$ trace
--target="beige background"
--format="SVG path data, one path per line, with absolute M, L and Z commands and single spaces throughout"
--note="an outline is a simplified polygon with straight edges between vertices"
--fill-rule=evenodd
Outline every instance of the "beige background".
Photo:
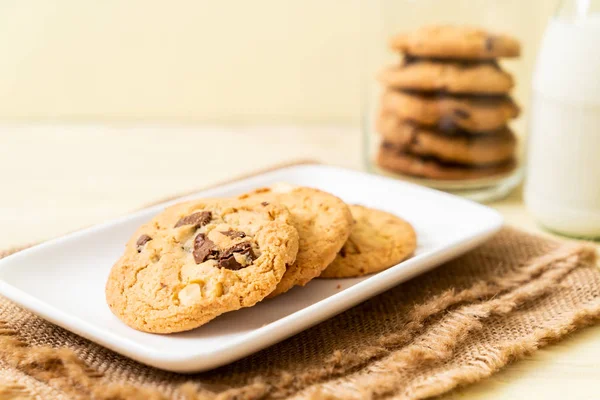
M 528 75 L 533 62 L 542 29 L 557 0 L 384 0 L 200 0 L 152 1 L 0 0 L 0 94 L 0 120 L 122 121 L 126 120 L 247 123 L 264 122 L 357 123 L 360 115 L 361 76 L 368 76 L 383 63 L 385 37 L 392 31 L 411 28 L 420 22 L 455 21 L 483 24 L 495 29 L 507 30 L 522 39 L 525 50 L 522 63 L 509 66 L 521 84 L 518 95 L 520 101 L 527 103 Z M 362 52 L 364 42 L 368 45 L 368 57 Z

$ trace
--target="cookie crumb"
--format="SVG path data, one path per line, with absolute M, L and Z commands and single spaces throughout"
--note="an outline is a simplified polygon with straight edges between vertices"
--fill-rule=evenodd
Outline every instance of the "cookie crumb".
M 341 284 L 339 284 L 335 287 L 338 289 L 341 289 Z

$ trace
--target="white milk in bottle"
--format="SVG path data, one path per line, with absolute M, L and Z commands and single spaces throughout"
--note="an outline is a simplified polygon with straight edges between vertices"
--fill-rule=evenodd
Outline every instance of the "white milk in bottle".
M 533 92 L 525 200 L 529 210 L 541 224 L 552 230 L 569 235 L 587 237 L 600 237 L 600 13 L 578 17 L 559 17 L 551 20 L 544 36 L 533 79 Z

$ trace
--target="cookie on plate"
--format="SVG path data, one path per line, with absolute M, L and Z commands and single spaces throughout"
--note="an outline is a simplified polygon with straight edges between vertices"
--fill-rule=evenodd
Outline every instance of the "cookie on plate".
M 357 277 L 384 270 L 404 260 L 414 252 L 417 243 L 415 231 L 408 222 L 392 214 L 379 210 L 357 205 L 351 205 L 350 209 L 355 221 L 352 233 L 332 263 L 320 275 L 324 278 L 338 278 Z
M 429 157 L 423 157 L 411 154 L 398 150 L 396 146 L 383 142 L 379 149 L 376 162 L 382 168 L 386 170 L 411 176 L 431 179 L 436 180 L 472 180 L 504 175 L 512 171 L 515 167 L 514 158 L 501 163 L 482 166 L 477 166 L 445 162 Z
M 226 312 L 252 306 L 263 299 L 274 290 L 286 271 L 286 265 L 294 263 L 298 248 L 298 232 L 293 226 L 289 212 L 283 207 L 275 205 L 249 204 L 243 201 L 210 199 L 192 201 L 170 207 L 139 228 L 126 245 L 124 254 L 112 268 L 106 286 L 106 300 L 113 313 L 130 327 L 141 331 L 159 333 L 171 333 L 193 329 Z
M 413 32 L 400 34 L 392 38 L 390 45 L 393 49 L 413 56 L 433 58 L 472 59 L 489 59 L 501 57 L 518 57 L 520 53 L 520 44 L 516 39 L 507 35 L 491 33 L 478 28 L 466 26 L 436 25 L 438 26 L 425 26 Z
M 322 272 L 335 258 L 349 236 L 353 225 L 352 215 L 347 205 L 340 199 L 328 193 L 310 187 L 297 187 L 285 184 L 280 184 L 267 188 L 263 188 L 240 196 L 240 198 L 265 203 L 282 204 L 290 211 L 294 225 L 297 229 L 299 234 L 299 248 L 296 262 L 288 267 L 286 272 L 278 286 L 269 297 L 284 293 L 296 285 L 303 286 Z
M 444 161 L 476 165 L 496 164 L 511 159 L 514 155 L 516 147 L 516 137 L 510 129 L 505 127 L 491 134 L 473 135 L 466 132 L 453 132 L 448 134 L 443 131 L 434 128 L 420 127 L 410 122 L 401 120 L 392 115 L 386 114 L 380 116 L 377 122 L 377 129 L 385 141 L 399 150 L 421 156 L 432 156 Z
M 422 125 L 435 126 L 445 130 L 447 126 L 455 126 L 471 132 L 485 132 L 498 130 L 506 125 L 508 121 L 518 116 L 520 111 L 514 102 L 508 97 L 484 97 L 428 95 L 388 90 L 382 96 L 382 110 L 403 119 L 409 120 Z
M 415 90 L 429 92 L 441 92 L 462 94 L 466 93 L 483 94 L 507 94 L 514 87 L 514 81 L 511 75 L 502 70 L 495 62 L 465 62 L 455 61 L 443 62 L 424 60 L 415 60 L 408 57 L 401 65 L 393 66 L 386 69 L 379 76 L 380 81 L 387 87 L 408 90 Z

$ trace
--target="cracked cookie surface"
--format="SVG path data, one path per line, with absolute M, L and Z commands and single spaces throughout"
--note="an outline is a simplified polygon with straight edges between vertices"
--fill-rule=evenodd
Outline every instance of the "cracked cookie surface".
M 281 183 L 270 188 L 263 188 L 240 196 L 240 198 L 261 202 L 282 204 L 290 211 L 294 225 L 297 229 L 299 234 L 299 249 L 296 262 L 288 267 L 286 272 L 278 286 L 269 297 L 284 293 L 296 285 L 303 286 L 316 277 L 333 261 L 350 234 L 353 224 L 352 216 L 348 207 L 342 200 L 331 194 L 310 187 L 296 187 Z
M 128 325 L 137 330 L 158 333 L 172 333 L 193 329 L 226 312 L 252 306 L 263 299 L 274 290 L 286 271 L 286 265 L 294 263 L 298 249 L 298 233 L 292 224 L 290 213 L 283 207 L 272 204 L 252 204 L 237 200 L 208 199 L 191 201 L 170 207 L 139 228 L 126 245 L 125 253 L 112 268 L 106 286 L 106 300 L 113 313 Z
M 404 260 L 414 252 L 417 243 L 415 231 L 408 222 L 392 214 L 379 210 L 357 205 L 351 205 L 350 208 L 355 224 L 348 239 L 333 262 L 320 275 L 324 278 L 336 278 L 357 277 L 376 272 L 386 269 Z

